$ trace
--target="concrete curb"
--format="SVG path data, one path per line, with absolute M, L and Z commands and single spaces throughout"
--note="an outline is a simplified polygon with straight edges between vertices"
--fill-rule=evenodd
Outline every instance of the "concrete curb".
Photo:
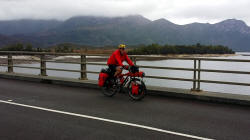
M 225 93 L 208 92 L 206 91 L 197 92 L 186 89 L 168 88 L 152 86 L 147 86 L 148 92 L 148 94 L 153 95 L 157 95 L 171 97 L 183 98 L 188 99 L 192 99 L 211 102 L 224 103 L 241 105 L 245 105 L 249 106 L 250 104 L 250 96 L 248 95 L 240 95 Z M 47 76 L 31 75 L 27 74 L 9 73 L 0 72 L 0 78 L 12 79 L 29 81 L 45 83 L 61 85 L 70 86 L 89 88 L 95 88 L 95 89 L 99 88 L 97 84 L 97 81 L 91 80 L 80 80 L 67 78 L 63 78 Z

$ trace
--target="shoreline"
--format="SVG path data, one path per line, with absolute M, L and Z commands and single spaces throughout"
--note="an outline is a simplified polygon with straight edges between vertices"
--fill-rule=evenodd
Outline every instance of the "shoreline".
M 155 56 L 155 57 L 159 56 L 162 57 L 160 56 L 165 57 L 181 57 L 179 58 L 186 57 L 190 58 L 195 57 L 222 57 L 237 56 L 242 54 L 168 54 L 166 55 L 134 55 L 137 56 Z
M 159 57 L 169 57 L 184 58 L 203 57 L 223 57 L 238 56 L 242 54 L 169 54 L 167 55 L 131 55 L 134 56 L 138 56 L 140 57 L 147 56 L 145 57 L 152 56 L 152 58 L 137 58 L 137 60 L 141 61 L 146 60 L 150 61 L 161 60 L 165 60 L 165 58 L 156 58 Z M 16 59 L 12 62 L 15 64 L 26 64 L 39 63 L 40 59 L 39 57 L 31 56 L 14 56 L 13 59 Z M 65 61 L 80 62 L 80 56 L 59 56 L 57 57 L 48 57 L 47 60 L 61 61 Z M 107 54 L 107 56 L 101 56 L 95 57 L 91 56 L 87 57 L 87 60 L 90 62 L 102 62 L 107 60 L 110 54 Z M 0 64 L 8 64 L 7 59 L 7 57 L 1 57 L 0 55 Z

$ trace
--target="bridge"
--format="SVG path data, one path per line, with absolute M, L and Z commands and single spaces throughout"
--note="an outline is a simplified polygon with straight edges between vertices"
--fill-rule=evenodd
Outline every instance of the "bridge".
M 38 60 L 41 64 L 41 74 L 39 75 L 13 73 L 14 66 L 10 52 L 7 66 L 9 71 L 0 73 L 0 106 L 1 110 L 0 129 L 0 139 L 228 139 L 248 139 L 250 135 L 250 117 L 249 96 L 236 96 L 228 94 L 223 94 L 200 91 L 198 83 L 202 81 L 197 79 L 202 69 L 198 67 L 193 69 L 198 75 L 194 79 L 190 79 L 194 82 L 193 90 L 186 90 L 163 88 L 148 86 L 150 96 L 139 102 L 132 102 L 126 94 L 118 94 L 112 98 L 104 97 L 100 92 L 96 85 L 96 81 L 87 80 L 85 66 L 88 62 L 81 63 L 81 76 L 80 78 L 84 80 L 46 76 L 46 65 L 45 61 Z M 231 82 L 230 84 L 245 84 Z M 248 72 L 238 72 L 242 74 Z M 166 79 L 171 77 L 162 77 Z M 200 61 L 196 59 L 193 61 Z

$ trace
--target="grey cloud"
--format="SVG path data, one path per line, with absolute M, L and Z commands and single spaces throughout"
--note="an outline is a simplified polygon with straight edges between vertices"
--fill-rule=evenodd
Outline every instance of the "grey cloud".
M 0 0 L 0 20 L 13 19 L 29 18 L 40 19 L 51 19 L 53 18 L 57 19 L 64 20 L 73 16 L 83 15 L 106 16 L 121 16 L 135 14 L 140 14 L 152 20 L 161 18 L 165 18 L 174 21 L 175 23 L 184 24 L 190 22 L 213 22 L 223 20 L 229 18 L 234 18 L 241 19 L 245 21 L 250 24 L 250 9 L 249 11 L 250 3 L 248 0 L 201 0 L 134 0 L 66 0 Z
M 112 16 L 118 16 L 132 14 L 143 14 L 143 12 L 147 10 L 146 8 L 148 8 L 150 12 L 149 4 L 152 5 L 152 2 L 146 3 L 142 0 L 132 1 L 134 0 L 102 0 L 104 1 L 94 0 L 91 1 L 87 0 L 52 0 L 54 1 L 45 0 L 41 1 L 37 0 L 23 0 L 17 1 L 0 1 L 0 19 L 9 19 L 22 18 L 20 17 L 27 18 L 50 18 L 65 19 L 77 15 L 89 15 Z
M 231 18 L 234 18 L 242 20 L 250 24 L 250 11 L 249 9 L 250 5 L 250 1 L 243 0 L 235 1 L 228 0 L 227 2 L 219 4 L 203 5 L 197 5 L 185 7 L 181 9 L 174 11 L 172 11 L 171 16 L 172 17 L 178 18 L 181 19 L 189 19 L 187 18 L 193 19 L 197 19 L 203 22 L 210 22 L 208 21 L 215 22 L 219 22 L 219 21 Z

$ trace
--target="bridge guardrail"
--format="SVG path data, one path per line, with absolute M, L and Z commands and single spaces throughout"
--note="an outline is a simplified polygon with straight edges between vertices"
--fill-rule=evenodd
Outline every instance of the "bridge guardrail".
M 107 59 L 109 55 L 95 54 L 91 54 L 69 53 L 59 53 L 37 52 L 26 52 L 0 51 L 0 56 L 6 56 L 6 58 L 0 58 L 2 60 L 6 59 L 8 63 L 4 64 L 0 64 L 0 66 L 6 66 L 8 69 L 7 73 L 14 73 L 13 68 L 15 67 L 33 69 L 40 69 L 40 76 L 47 76 L 47 70 L 59 71 L 74 72 L 80 73 L 80 80 L 87 80 L 87 73 L 97 74 L 100 72 L 91 71 L 87 71 L 86 66 L 89 65 L 107 65 L 103 63 L 98 63 L 88 62 L 88 60 L 97 59 L 92 56 L 98 56 L 98 59 Z M 141 68 L 158 69 L 172 70 L 191 71 L 193 72 L 193 79 L 184 78 L 164 77 L 160 76 L 156 76 L 150 75 L 145 78 L 163 79 L 172 80 L 184 81 L 188 81 L 193 82 L 193 86 L 190 90 L 200 91 L 200 82 L 206 83 L 210 83 L 223 84 L 233 85 L 250 86 L 250 83 L 232 82 L 225 81 L 205 80 L 201 80 L 201 72 L 211 72 L 220 73 L 243 74 L 250 74 L 250 71 L 240 71 L 226 70 L 204 69 L 201 68 L 201 61 L 214 61 L 237 62 L 250 62 L 250 60 L 230 59 L 226 59 L 204 58 L 182 58 L 176 57 L 154 56 L 142 56 L 131 55 L 129 56 L 136 65 L 136 60 L 147 59 L 165 59 L 188 60 L 193 60 L 193 68 L 185 68 L 169 67 L 151 66 L 137 65 Z M 16 60 L 20 60 L 27 61 L 24 59 L 15 59 L 11 56 L 17 56 L 20 55 L 24 55 L 39 56 L 41 60 L 28 60 L 30 61 L 39 62 L 41 67 L 19 66 L 12 63 Z M 55 68 L 47 68 L 46 65 L 47 62 L 57 63 L 78 64 L 80 65 L 80 69 L 78 70 L 59 69 Z M 46 60 L 46 56 L 80 56 L 80 62 L 62 61 Z M 91 56 L 93 58 L 87 58 L 87 56 Z M 104 58 L 100 58 L 101 55 Z

